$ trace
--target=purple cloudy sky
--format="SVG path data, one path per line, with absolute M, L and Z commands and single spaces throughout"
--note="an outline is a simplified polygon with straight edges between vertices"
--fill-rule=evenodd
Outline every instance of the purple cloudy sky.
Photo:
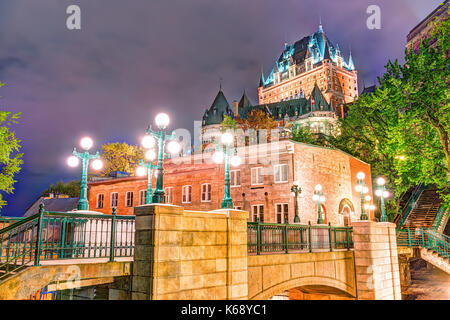
M 22 141 L 24 156 L 24 166 L 17 178 L 15 195 L 6 197 L 10 205 L 3 209 L 2 215 L 21 215 L 50 183 L 78 178 L 79 170 L 66 168 L 65 159 L 82 136 L 88 134 L 95 139 L 96 147 L 106 142 L 122 141 L 137 144 L 145 129 L 157 113 L 164 110 L 172 117 L 172 128 L 185 128 L 192 130 L 194 120 L 201 120 L 204 110 L 212 103 L 219 86 L 219 77 L 223 78 L 223 90 L 230 104 L 241 95 L 244 87 L 256 103 L 256 89 L 262 64 L 267 74 L 285 41 L 292 42 L 317 30 L 319 17 L 322 16 L 324 30 L 333 43 L 338 43 L 346 57 L 351 47 L 360 82 L 370 86 L 382 72 L 387 60 L 402 57 L 407 33 L 442 1 L 436 0 L 202 0 L 40 0 L 0 0 L 0 80 L 8 85 L 0 90 L 0 109 L 22 113 L 20 124 L 15 127 L 17 135 Z M 82 31 L 70 31 L 66 29 L 66 7 L 77 3 L 82 9 Z M 366 8 L 371 4 L 380 5 L 382 17 L 381 30 L 369 30 L 366 26 Z

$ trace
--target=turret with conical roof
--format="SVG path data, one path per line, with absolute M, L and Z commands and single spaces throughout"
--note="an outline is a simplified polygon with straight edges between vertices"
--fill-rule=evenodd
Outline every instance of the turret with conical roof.
M 203 126 L 207 125 L 220 124 L 223 120 L 225 115 L 230 116 L 234 115 L 223 92 L 221 87 L 220 88 L 210 108 L 205 111 L 203 118 Z

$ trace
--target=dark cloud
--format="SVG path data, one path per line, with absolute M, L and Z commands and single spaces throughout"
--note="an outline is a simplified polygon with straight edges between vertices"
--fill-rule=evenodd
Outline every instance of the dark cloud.
M 4 212 L 19 216 L 41 191 L 61 178 L 78 178 L 78 171 L 66 168 L 65 159 L 82 135 L 89 134 L 94 138 L 97 146 L 110 141 L 125 141 L 136 144 L 156 113 L 164 110 L 172 116 L 174 128 L 192 129 L 194 120 L 200 120 L 204 111 L 211 103 L 219 87 L 219 76 L 223 79 L 223 89 L 229 101 L 240 98 L 244 87 L 254 103 L 261 66 L 268 72 L 283 46 L 284 41 L 292 42 L 317 30 L 320 15 L 325 31 L 334 43 L 338 43 L 346 57 L 351 47 L 361 83 L 372 84 L 377 75 L 381 74 L 388 59 L 394 59 L 402 55 L 407 32 L 439 4 L 440 0 L 327 0 L 135 0 L 131 1 L 115 0 L 90 1 L 86 0 L 0 0 L 0 81 L 8 83 L 1 91 L 1 105 L 11 111 L 22 112 L 21 123 L 16 128 L 18 136 L 23 140 L 24 170 L 18 177 L 16 194 L 8 199 L 10 204 Z M 70 31 L 65 28 L 66 9 L 69 4 L 79 4 L 82 11 L 82 31 Z M 382 30 L 368 30 L 366 26 L 366 7 L 371 4 L 378 4 L 382 11 Z

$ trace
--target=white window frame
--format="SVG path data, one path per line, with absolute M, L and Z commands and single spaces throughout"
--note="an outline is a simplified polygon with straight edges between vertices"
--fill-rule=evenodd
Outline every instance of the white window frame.
M 192 185 L 186 185 L 182 186 L 182 203 L 191 203 L 192 199 Z M 186 194 L 185 190 L 189 190 L 189 192 L 190 193 Z M 190 195 L 189 196 L 189 201 L 187 201 L 188 199 L 187 195 Z M 186 202 L 185 200 L 186 198 Z
M 96 208 L 100 209 L 104 208 L 104 195 L 103 193 L 99 193 L 97 196 Z M 101 207 L 99 205 L 99 197 L 102 196 Z
M 201 184 L 201 202 L 211 202 L 212 194 L 212 190 L 211 183 L 203 183 L 205 184 Z M 207 189 L 205 190 L 204 191 L 204 186 Z M 209 187 L 209 193 L 208 190 L 208 185 Z
M 118 205 L 118 192 L 112 192 L 110 198 L 110 207 L 112 208 L 116 208 Z M 113 204 L 113 196 L 116 195 L 115 198 L 115 207 Z
M 274 165 L 274 183 L 287 183 L 289 179 L 289 165 L 287 164 L 276 164 L 278 165 Z M 282 178 L 282 167 L 286 167 L 286 180 L 277 180 L 277 173 L 278 173 L 280 178 Z
M 275 206 L 275 213 L 276 223 L 285 223 L 285 220 L 286 212 L 289 220 L 289 204 L 287 203 L 276 203 Z M 279 222 L 278 217 L 278 206 L 281 206 L 281 222 Z M 287 212 L 284 211 L 285 207 L 286 205 L 287 207 Z
M 241 170 L 239 169 L 235 170 L 231 170 L 230 173 L 230 187 L 240 187 L 241 185 Z M 237 180 L 236 176 L 237 177 L 236 173 L 239 173 L 239 184 L 236 184 Z
M 133 207 L 134 197 L 133 191 L 127 191 L 125 194 L 125 207 Z M 131 194 L 131 205 L 128 205 L 128 195 Z
M 260 166 L 258 167 L 252 167 L 251 170 L 251 185 L 263 185 L 264 183 L 264 167 Z M 258 173 L 257 174 L 257 180 L 255 184 L 254 182 L 254 172 Z M 258 179 L 260 176 L 262 181 L 260 183 Z M 261 173 L 259 176 L 259 171 L 261 168 Z
M 251 213 L 253 221 L 254 222 L 256 222 L 256 218 L 255 216 L 259 217 L 261 223 L 264 222 L 264 204 L 256 204 L 251 206 Z M 254 212 L 254 208 L 257 207 L 257 211 L 256 215 Z M 262 213 L 263 219 L 261 219 L 261 207 L 263 208 Z
M 168 204 L 172 204 L 173 202 L 173 187 L 167 187 L 165 188 L 166 202 Z
M 139 193 L 139 205 L 145 205 L 147 201 L 147 190 L 140 190 Z M 143 199 L 142 198 L 142 194 L 144 194 L 145 195 Z

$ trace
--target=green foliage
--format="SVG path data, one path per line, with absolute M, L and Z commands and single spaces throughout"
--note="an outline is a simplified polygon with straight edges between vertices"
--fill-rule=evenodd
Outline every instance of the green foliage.
M 399 203 L 402 196 L 411 186 L 419 183 L 436 184 L 441 191 L 448 206 L 450 199 L 444 192 L 449 190 L 450 162 L 449 144 L 450 116 L 448 83 L 450 82 L 447 56 L 449 48 L 448 36 L 449 20 L 436 22 L 429 39 L 423 41 L 417 53 L 412 50 L 405 50 L 405 62 L 402 66 L 398 61 L 388 62 L 385 74 L 379 78 L 379 85 L 374 94 L 362 96 L 350 106 L 346 120 L 340 120 L 339 126 L 341 134 L 336 137 L 332 137 L 328 140 L 332 145 L 357 157 L 370 164 L 374 175 L 382 175 L 388 178 L 388 187 L 394 194 L 394 199 L 388 203 L 388 212 L 392 217 L 400 211 Z
M 117 142 L 113 143 L 109 143 L 102 146 L 102 158 L 105 163 L 105 167 L 102 173 L 103 176 L 108 176 L 111 172 L 116 171 L 121 171 L 130 173 L 130 175 L 134 175 L 141 159 L 143 159 L 144 155 L 144 151 L 140 147 L 133 145 L 129 145 L 124 142 L 122 143 Z
M 46 197 L 47 195 L 48 197 L 50 193 L 57 194 L 62 194 L 66 195 L 70 197 L 79 197 L 81 192 L 81 185 L 80 181 L 75 180 L 65 183 L 61 180 L 55 185 L 51 184 L 49 188 L 42 192 L 41 196 Z
M 225 115 L 224 114 L 224 119 L 221 124 L 220 127 L 220 128 L 222 132 L 232 129 L 230 130 L 234 131 L 238 129 L 238 123 L 232 117 Z
M 11 194 L 14 190 L 14 183 L 17 181 L 13 178 L 20 170 L 23 163 L 22 157 L 23 153 L 18 153 L 21 147 L 20 142 L 16 137 L 14 131 L 11 131 L 11 126 L 18 123 L 17 120 L 19 119 L 20 113 L 13 114 L 10 112 L 4 111 L 0 111 L 0 192 L 5 192 Z M 0 193 L 0 210 L 6 203 L 2 198 L 2 194 Z M 0 82 L 0 88 L 5 84 Z
M 314 145 L 323 146 L 327 146 L 328 144 L 328 139 L 322 134 L 317 134 L 311 131 L 311 129 L 307 126 L 302 126 L 296 125 L 296 126 L 292 131 L 292 140 L 303 143 Z

